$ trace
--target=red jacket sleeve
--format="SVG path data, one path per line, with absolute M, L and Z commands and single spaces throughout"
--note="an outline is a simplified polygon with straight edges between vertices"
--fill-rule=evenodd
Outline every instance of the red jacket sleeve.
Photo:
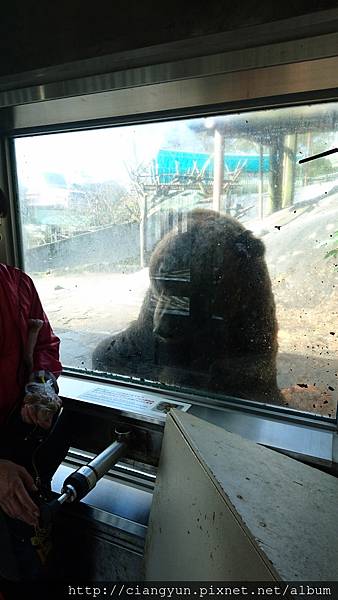
M 54 333 L 51 327 L 48 319 L 44 311 L 33 282 L 28 275 L 23 274 L 21 285 L 21 290 L 29 300 L 29 307 L 28 318 L 37 319 L 44 321 L 39 333 L 34 352 L 33 359 L 34 357 L 33 371 L 44 370 L 48 370 L 57 377 L 62 372 L 62 366 L 59 357 L 59 350 L 60 340 Z

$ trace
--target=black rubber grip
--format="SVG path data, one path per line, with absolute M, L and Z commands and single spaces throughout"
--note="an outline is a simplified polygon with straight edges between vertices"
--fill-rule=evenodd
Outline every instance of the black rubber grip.
M 66 489 L 67 485 L 71 485 L 75 489 L 77 496 L 76 500 L 82 499 L 90 490 L 89 484 L 87 478 L 83 475 L 77 472 L 74 472 L 66 478 L 63 485 L 63 489 Z

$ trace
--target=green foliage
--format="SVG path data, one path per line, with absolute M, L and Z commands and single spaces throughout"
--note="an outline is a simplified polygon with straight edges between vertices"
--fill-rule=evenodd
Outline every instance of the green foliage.
M 327 175 L 331 173 L 335 170 L 330 160 L 326 158 L 321 158 L 312 161 L 306 164 L 307 177 L 317 177 L 321 175 Z
M 336 258 L 338 258 L 338 231 L 337 231 L 332 235 L 333 239 L 332 243 L 335 245 L 334 248 L 333 248 L 325 254 L 325 257 L 326 259 L 331 257 Z M 337 265 L 335 265 L 336 269 L 338 268 Z
M 335 145 L 335 132 L 327 131 L 323 132 L 310 132 L 306 134 L 299 134 L 298 139 L 298 151 L 302 153 L 303 157 L 318 154 L 327 151 Z M 330 174 L 335 171 L 334 167 L 331 160 L 323 157 L 298 166 L 299 173 L 308 178 L 314 178 Z

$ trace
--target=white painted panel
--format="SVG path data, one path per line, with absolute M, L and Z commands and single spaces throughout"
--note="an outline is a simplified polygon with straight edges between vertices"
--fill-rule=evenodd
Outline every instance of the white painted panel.
M 171 411 L 166 425 L 158 476 L 151 513 L 146 546 L 146 580 L 195 580 L 252 581 L 278 579 L 290 581 L 338 581 L 338 479 L 276 452 L 265 448 L 190 415 Z

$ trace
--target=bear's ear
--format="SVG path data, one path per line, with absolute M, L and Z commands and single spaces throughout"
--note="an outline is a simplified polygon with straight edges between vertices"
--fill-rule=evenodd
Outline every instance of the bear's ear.
M 256 258 L 264 256 L 265 251 L 265 247 L 263 242 L 259 239 L 254 237 L 251 231 L 246 230 L 237 237 L 235 243 L 235 249 L 237 254 L 245 258 Z
M 195 226 L 200 227 L 198 226 L 203 225 L 209 222 L 216 222 L 220 218 L 220 214 L 215 211 L 210 209 L 200 208 L 196 208 L 187 213 L 187 228 L 188 230 Z

